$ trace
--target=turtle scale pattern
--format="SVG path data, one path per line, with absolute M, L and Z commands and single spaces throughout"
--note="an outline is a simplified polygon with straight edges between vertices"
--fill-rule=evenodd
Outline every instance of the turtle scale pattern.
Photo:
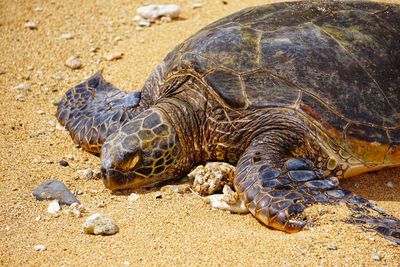
M 90 86 L 91 81 L 98 79 L 98 75 L 68 92 L 58 109 L 59 120 L 68 128 L 75 141 L 89 151 L 92 146 L 98 152 L 105 139 L 107 148 L 102 150 L 102 169 L 107 187 L 124 188 L 137 183 L 128 184 L 132 179 L 127 176 L 137 172 L 117 168 L 113 161 L 123 161 L 121 166 L 140 166 L 136 157 L 128 160 L 127 154 L 121 155 L 120 137 L 139 136 L 120 129 L 137 122 L 132 118 L 147 108 L 144 116 L 158 117 L 161 122 L 168 121 L 178 129 L 168 133 L 180 135 L 170 145 L 175 148 L 179 138 L 181 152 L 165 150 L 168 155 L 185 155 L 184 159 L 174 160 L 175 170 L 171 167 L 164 168 L 169 177 L 187 172 L 192 165 L 208 160 L 222 160 L 237 164 L 235 187 L 254 216 L 270 227 L 289 232 L 295 232 L 305 226 L 300 214 L 307 206 L 317 203 L 345 203 L 353 212 L 350 221 L 374 230 L 395 242 L 400 243 L 400 222 L 365 200 L 338 186 L 337 178 L 348 177 L 386 167 L 400 166 L 400 97 L 400 52 L 400 6 L 367 2 L 304 2 L 282 3 L 246 9 L 211 24 L 175 48 L 153 72 L 146 81 L 140 96 L 131 97 L 108 84 L 104 89 L 101 85 Z M 101 139 L 88 138 L 91 129 L 100 129 L 94 122 L 104 122 L 106 127 L 113 125 L 112 130 L 100 131 Z M 166 180 L 150 171 L 149 181 Z M 140 147 L 158 148 L 159 144 L 146 143 Z M 152 153 L 143 156 L 143 162 L 151 162 Z M 198 133 L 188 128 L 196 129 L 201 124 L 205 128 Z M 190 150 L 204 153 L 197 157 Z M 155 125 L 150 125 L 143 130 L 153 129 Z M 206 115 L 204 121 L 197 113 Z M 76 90 L 83 86 L 87 91 Z M 119 177 L 111 177 L 116 172 Z M 140 181 L 146 181 L 142 175 Z

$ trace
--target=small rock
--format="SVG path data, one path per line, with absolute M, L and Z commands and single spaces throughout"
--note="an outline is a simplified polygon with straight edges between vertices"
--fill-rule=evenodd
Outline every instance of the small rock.
M 39 110 L 38 109 L 37 114 L 42 115 L 46 114 L 45 113 L 43 110 Z
M 337 246 L 335 244 L 329 243 L 328 245 L 328 249 L 331 250 L 337 250 Z
M 70 205 L 69 210 L 68 208 L 65 212 L 64 210 L 64 214 L 71 215 L 77 218 L 78 218 L 82 217 L 82 213 L 86 212 L 86 209 L 82 204 L 74 203 Z
M 74 38 L 74 36 L 70 33 L 65 33 L 61 35 L 60 38 L 66 40 L 70 40 Z
M 157 192 L 155 196 L 155 199 L 159 200 L 157 199 L 162 199 L 163 196 L 161 192 Z
M 132 21 L 137 22 L 138 22 L 143 19 L 141 16 L 137 15 L 133 17 L 132 20 Z
M 74 203 L 79 203 L 78 199 L 72 194 L 64 184 L 58 181 L 54 180 L 47 180 L 36 188 L 33 194 L 36 198 L 36 199 L 40 201 L 45 200 L 58 200 L 59 204 L 66 205 L 70 205 Z
M 46 249 L 47 248 L 43 245 L 38 245 L 34 246 L 34 249 L 37 251 L 45 251 Z
M 131 193 L 128 198 L 129 203 L 130 202 L 134 202 L 138 200 L 139 199 L 139 195 L 135 193 Z
M 54 200 L 50 202 L 48 207 L 47 212 L 51 214 L 57 214 L 61 209 L 60 204 L 59 206 L 58 200 Z
M 4 230 L 7 232 L 11 230 L 11 227 L 7 225 L 8 226 L 5 226 Z
M 29 90 L 30 88 L 29 84 L 25 83 L 22 83 L 14 87 L 14 89 L 21 90 Z
M 179 17 L 181 11 L 181 7 L 178 5 L 172 4 L 170 5 L 148 5 L 139 7 L 136 11 L 142 17 L 153 21 L 158 18 L 164 16 L 170 17 L 171 18 L 175 18 Z
M 391 181 L 390 181 L 386 183 L 386 186 L 390 188 L 394 188 L 394 183 Z
M 123 40 L 122 39 L 120 36 L 116 36 L 114 39 L 114 42 L 118 42 Z
M 55 163 L 51 160 L 43 160 L 42 162 L 45 164 L 52 164 Z
M 30 71 L 31 71 L 35 68 L 31 65 L 29 65 L 28 67 L 27 65 L 27 70 Z
M 99 213 L 95 213 L 87 218 L 85 223 L 83 225 L 83 231 L 85 234 L 104 235 L 112 235 L 118 232 L 119 230 L 118 226 L 115 224 L 113 220 Z
M 138 26 L 143 27 L 148 27 L 152 24 L 151 23 L 150 21 L 145 19 L 141 19 L 138 24 Z
M 39 214 L 35 219 L 35 221 L 40 221 L 41 220 L 41 216 Z
M 79 170 L 78 173 L 80 173 L 83 177 L 86 180 L 90 180 L 94 178 L 94 173 L 92 169 L 86 169 L 82 170 Z
M 24 102 L 25 101 L 25 97 L 22 95 L 18 95 L 16 98 L 16 100 L 20 102 Z
M 160 21 L 163 23 L 168 23 L 172 21 L 173 20 L 169 17 L 164 17 L 166 16 L 162 17 L 161 17 Z
M 57 80 L 62 80 L 63 78 L 62 73 L 58 72 L 54 74 L 54 79 Z
M 108 54 L 104 56 L 105 59 L 109 61 L 117 60 L 122 58 L 123 57 L 123 53 L 119 52 L 115 52 L 115 53 Z
M 380 261 L 381 260 L 381 256 L 380 256 L 379 252 L 374 252 L 371 257 L 372 257 L 372 259 L 376 261 Z
M 94 53 L 98 51 L 100 48 L 98 47 L 91 47 L 89 51 Z
M 101 200 L 97 201 L 97 206 L 100 208 L 102 208 L 106 206 L 106 202 L 104 200 Z
M 201 8 L 203 5 L 203 3 L 199 2 L 197 3 L 193 3 L 191 7 L 193 9 Z
M 70 68 L 73 69 L 78 69 L 82 67 L 80 59 L 75 56 L 72 56 L 66 60 L 65 65 Z
M 6 73 L 6 71 L 4 69 L 0 68 L 0 75 L 2 75 Z
M 64 160 L 60 160 L 59 162 L 60 166 L 66 167 L 70 165 L 69 164 L 68 162 Z
M 27 22 L 26 22 L 24 26 L 26 27 L 24 28 L 27 28 L 31 30 L 33 30 L 37 29 L 37 23 L 34 21 L 29 21 Z
M 57 129 L 55 130 L 66 131 L 65 127 L 63 126 L 59 123 L 57 123 L 55 128 Z

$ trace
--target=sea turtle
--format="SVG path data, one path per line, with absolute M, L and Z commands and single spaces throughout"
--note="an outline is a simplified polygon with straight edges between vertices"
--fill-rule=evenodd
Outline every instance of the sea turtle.
M 400 166 L 400 9 L 398 5 L 367 2 L 303 2 L 281 3 L 248 8 L 212 23 L 176 47 L 155 69 L 146 81 L 141 93 L 125 93 L 105 82 L 100 73 L 68 91 L 58 107 L 57 118 L 70 132 L 75 142 L 88 151 L 100 154 L 102 176 L 105 186 L 112 190 L 139 187 L 177 178 L 189 172 L 193 166 L 209 161 L 224 161 L 237 164 L 234 186 L 249 211 L 260 221 L 270 227 L 288 232 L 297 232 L 306 224 L 301 214 L 307 206 L 317 203 L 327 204 L 346 203 L 354 213 L 350 220 L 375 230 L 394 242 L 400 243 L 400 221 L 386 214 L 364 199 L 338 186 L 338 178 L 348 177 L 383 168 Z

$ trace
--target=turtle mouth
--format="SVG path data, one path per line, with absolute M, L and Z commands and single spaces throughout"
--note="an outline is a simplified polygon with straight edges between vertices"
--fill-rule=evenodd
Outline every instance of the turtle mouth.
M 124 172 L 114 169 L 108 169 L 101 167 L 101 176 L 104 184 L 106 188 L 110 189 L 111 191 L 129 189 L 136 189 L 142 187 L 150 186 L 161 181 L 156 177 L 148 177 L 140 174 L 134 171 L 130 172 Z

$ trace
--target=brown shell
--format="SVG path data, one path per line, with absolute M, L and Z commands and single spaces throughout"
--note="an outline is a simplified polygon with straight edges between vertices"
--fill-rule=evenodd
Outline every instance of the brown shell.
M 236 109 L 242 109 L 280 107 L 295 109 L 317 124 L 332 138 L 339 144 L 345 142 L 350 149 L 357 153 L 363 145 L 375 142 L 383 145 L 385 149 L 394 151 L 387 154 L 391 161 L 400 161 L 400 7 L 396 5 L 382 4 L 367 2 L 330 2 L 320 3 L 296 2 L 294 3 L 282 3 L 246 9 L 215 22 L 206 27 L 177 47 L 169 54 L 161 65 L 163 79 L 168 80 L 179 75 L 189 74 L 199 78 L 218 94 L 224 104 Z M 373 159 L 373 161 L 383 162 L 383 159 Z M 383 156 L 387 153 L 379 153 Z

